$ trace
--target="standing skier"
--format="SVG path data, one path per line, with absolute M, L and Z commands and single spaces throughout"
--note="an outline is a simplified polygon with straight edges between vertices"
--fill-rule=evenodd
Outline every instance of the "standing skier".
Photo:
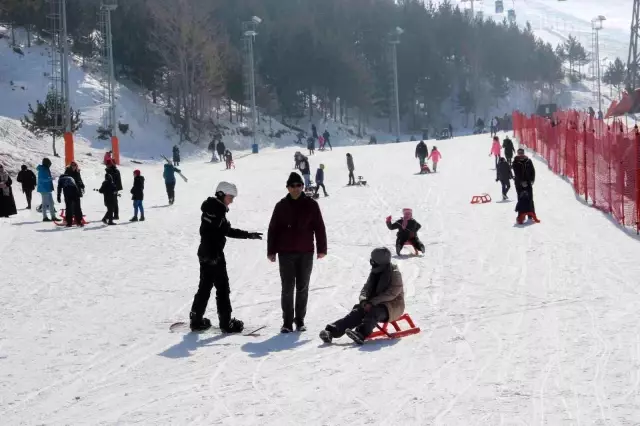
M 27 209 L 31 210 L 32 193 L 36 187 L 37 183 L 36 175 L 30 169 L 29 171 L 26 165 L 22 165 L 20 171 L 17 176 L 17 182 L 22 183 L 22 189 L 26 197 L 27 203 Z
M 496 135 L 493 139 L 491 150 L 489 156 L 493 155 L 495 160 L 495 166 L 497 170 L 497 166 L 501 153 L 501 148 L 499 139 Z
M 134 210 L 134 215 L 130 221 L 133 222 L 141 221 L 145 221 L 144 209 L 143 205 L 144 193 L 144 185 L 145 179 L 141 174 L 140 170 L 134 170 L 133 174 L 134 178 L 133 186 L 131 190 L 132 197 Z M 140 217 L 138 220 L 138 211 L 140 213 Z
M 42 200 L 42 206 L 43 222 L 57 221 L 59 220 L 55 215 L 55 207 L 52 193 L 54 189 L 53 180 L 50 169 L 52 162 L 47 158 L 43 158 L 41 165 L 38 165 L 36 169 L 38 174 L 37 183 L 37 191 L 41 194 Z M 47 216 L 47 211 L 49 211 L 51 216 L 51 220 Z
M 81 227 L 84 226 L 83 221 L 83 215 L 80 202 L 81 190 L 78 184 L 69 172 L 71 169 L 67 169 L 64 174 L 59 177 L 57 195 L 57 202 L 61 204 L 61 192 L 64 192 L 65 204 L 65 215 L 66 227 L 72 227 L 74 219 L 75 217 L 76 224 Z
M 502 192 L 503 200 L 507 200 L 508 198 L 507 194 L 511 187 L 510 180 L 513 179 L 513 176 L 511 168 L 505 158 L 501 157 L 498 164 L 497 169 L 497 173 L 496 182 L 500 181 L 502 186 Z
M 180 150 L 178 146 L 176 145 L 174 145 L 172 150 L 173 158 L 173 165 L 177 167 L 179 167 L 180 163 Z
M 166 191 L 168 198 L 169 205 L 173 205 L 175 201 L 175 192 L 176 180 L 175 173 L 182 171 L 171 164 L 167 163 L 164 165 L 163 176 L 165 183 Z
M 111 161 L 106 169 L 106 173 L 110 175 L 114 184 L 116 188 L 116 193 L 113 199 L 113 220 L 119 220 L 119 213 L 118 192 L 123 190 L 123 187 L 120 172 L 117 168 L 115 162 Z
M 428 158 L 432 160 L 433 164 L 433 171 L 436 172 L 437 170 L 437 165 L 440 160 L 442 157 L 436 146 L 434 146 Z
M 115 225 L 114 220 L 114 211 L 117 204 L 117 188 L 113 180 L 113 175 L 106 172 L 105 178 L 98 192 L 103 193 L 105 207 L 108 209 L 105 215 L 101 221 L 107 225 Z
M 294 322 L 298 331 L 306 331 L 304 322 L 307 307 L 310 277 L 313 269 L 314 235 L 317 243 L 317 259 L 323 259 L 327 253 L 327 240 L 325 226 L 319 206 L 317 202 L 303 193 L 303 183 L 299 174 L 292 172 L 286 182 L 288 195 L 276 204 L 269 224 L 267 258 L 274 263 L 278 257 L 282 288 L 281 299 L 281 305 L 283 313 L 283 325 L 281 329 L 282 334 L 292 332 Z
M 345 334 L 357 343 L 362 344 L 371 333 L 378 323 L 396 321 L 404 312 L 405 306 L 402 276 L 397 266 L 391 263 L 391 252 L 385 247 L 373 249 L 370 259 L 371 270 L 368 278 L 360 293 L 359 303 L 355 305 L 347 316 L 328 325 L 320 333 L 320 338 L 326 343 L 331 343 L 333 338 L 340 338 Z
M 416 148 L 415 153 L 415 157 L 419 159 L 420 169 L 421 172 L 425 163 L 425 159 L 429 156 L 428 148 L 422 139 L 417 145 Z
M 513 141 L 507 136 L 503 141 L 502 148 L 503 148 L 507 163 L 508 163 L 510 167 L 512 164 L 512 159 L 515 152 L 515 148 L 513 144 Z
M 204 317 L 212 289 L 215 285 L 216 291 L 216 303 L 220 329 L 224 333 L 240 333 L 244 328 L 244 322 L 231 317 L 232 311 L 230 299 L 230 289 L 224 252 L 227 237 L 239 239 L 262 239 L 262 233 L 253 233 L 233 228 L 226 218 L 226 214 L 238 193 L 236 185 L 228 182 L 219 182 L 215 192 L 215 197 L 210 197 L 205 200 L 200 208 L 202 212 L 200 230 L 201 242 L 197 252 L 200 268 L 200 277 L 198 290 L 194 297 L 190 313 L 190 327 L 192 331 L 206 330 L 211 327 L 211 321 Z
M 416 251 L 425 252 L 425 247 L 416 233 L 421 229 L 421 225 L 412 217 L 412 209 L 408 208 L 402 209 L 403 217 L 395 222 L 392 223 L 392 216 L 388 216 L 386 219 L 386 224 L 389 230 L 398 230 L 396 238 L 396 252 L 398 256 L 406 242 L 410 242 Z
M 355 178 L 353 173 L 355 169 L 354 164 L 354 162 L 351 154 L 347 153 L 346 155 L 349 174 L 349 180 L 348 185 L 356 185 L 356 183 Z

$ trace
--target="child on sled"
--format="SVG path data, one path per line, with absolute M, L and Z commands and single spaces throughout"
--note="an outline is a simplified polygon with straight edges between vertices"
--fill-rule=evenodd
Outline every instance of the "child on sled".
M 412 209 L 408 208 L 404 208 L 402 218 L 392 223 L 392 219 L 391 215 L 386 218 L 386 223 L 389 230 L 398 230 L 396 241 L 396 253 L 399 255 L 406 242 L 410 243 L 416 251 L 425 252 L 425 246 L 420 240 L 417 234 L 421 227 L 421 226 L 412 216 Z

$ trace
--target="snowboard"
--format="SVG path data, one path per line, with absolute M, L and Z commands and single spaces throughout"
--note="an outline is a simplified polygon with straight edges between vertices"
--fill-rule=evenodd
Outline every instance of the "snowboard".
M 196 333 L 210 333 L 219 334 L 240 335 L 248 337 L 256 337 L 261 335 L 258 332 L 266 328 L 268 326 L 264 325 L 263 326 L 246 328 L 242 333 L 223 333 L 219 327 L 212 326 L 212 327 L 206 330 L 200 331 L 196 331 Z M 173 333 L 180 332 L 192 332 L 187 322 L 176 322 L 169 327 L 169 331 Z
M 188 179 L 180 172 L 176 172 L 184 181 L 184 182 L 188 183 Z M 166 156 L 162 155 L 161 155 L 165 160 L 168 164 L 173 165 L 173 164 Z

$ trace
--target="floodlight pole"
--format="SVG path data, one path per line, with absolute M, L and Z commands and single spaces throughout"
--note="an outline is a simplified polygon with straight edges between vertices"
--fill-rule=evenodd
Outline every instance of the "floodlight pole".
M 66 6 L 66 0 L 61 0 L 61 19 L 62 23 L 61 46 L 61 75 L 63 83 L 63 98 L 62 111 L 64 122 L 64 126 L 65 132 L 71 132 L 71 118 L 70 107 L 69 68 L 69 50 L 67 29 Z
M 393 62 L 394 84 L 394 88 L 396 124 L 396 142 L 400 142 L 400 123 L 399 100 L 398 73 L 397 56 L 397 45 L 400 44 L 400 35 L 404 32 L 401 28 L 397 27 L 391 34 L 390 42 L 392 49 Z

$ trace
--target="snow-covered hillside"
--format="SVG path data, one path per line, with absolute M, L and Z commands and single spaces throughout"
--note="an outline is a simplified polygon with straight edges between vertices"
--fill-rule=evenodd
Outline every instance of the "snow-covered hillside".
M 537 162 L 536 205 L 542 224 L 514 227 L 513 202 L 470 205 L 471 196 L 486 192 L 500 198 L 486 135 L 438 142 L 443 158 L 436 175 L 418 175 L 413 143 L 339 148 L 310 157 L 312 169 L 324 162 L 329 197 L 319 199 L 328 231 L 329 256 L 314 264 L 306 333 L 281 335 L 280 285 L 277 267 L 266 260 L 266 242 L 230 240 L 226 249 L 235 315 L 250 326 L 268 325 L 257 337 L 168 333 L 169 323 L 186 318 L 198 281 L 197 245 L 201 202 L 222 178 L 238 183 L 239 193 L 228 216 L 235 227 L 265 232 L 275 203 L 283 196 L 295 148 L 276 150 L 238 160 L 233 171 L 197 160 L 182 165 L 190 183 L 178 182 L 176 204 L 168 208 L 159 164 L 140 165 L 147 180 L 145 199 L 147 222 L 106 227 L 99 222 L 104 210 L 100 196 L 88 190 L 83 202 L 90 224 L 84 229 L 65 229 L 41 223 L 36 212 L 22 211 L 10 220 L 0 219 L 0 274 L 3 294 L 0 303 L 0 416 L 3 425 L 120 424 L 340 425 L 349 424 L 411 425 L 586 424 L 636 425 L 640 420 L 637 314 L 638 240 L 626 234 L 595 210 L 574 199 L 572 187 Z M 395 236 L 383 225 L 386 215 L 398 216 L 403 207 L 413 207 L 427 249 L 426 256 L 394 259 L 404 276 L 406 308 L 423 332 L 400 340 L 376 342 L 357 348 L 345 338 L 328 347 L 316 337 L 325 324 L 345 314 L 356 301 L 369 270 L 368 255 L 375 246 L 393 247 Z M 352 152 L 357 173 L 368 180 L 369 187 L 347 187 L 346 152 Z M 130 188 L 132 167 L 121 167 L 126 191 Z M 131 211 L 126 193 L 120 201 L 123 220 Z M 97 173 L 87 173 L 87 189 L 99 185 Z M 213 297 L 207 315 L 216 318 Z M 19 207 L 25 206 L 20 193 L 16 193 Z

